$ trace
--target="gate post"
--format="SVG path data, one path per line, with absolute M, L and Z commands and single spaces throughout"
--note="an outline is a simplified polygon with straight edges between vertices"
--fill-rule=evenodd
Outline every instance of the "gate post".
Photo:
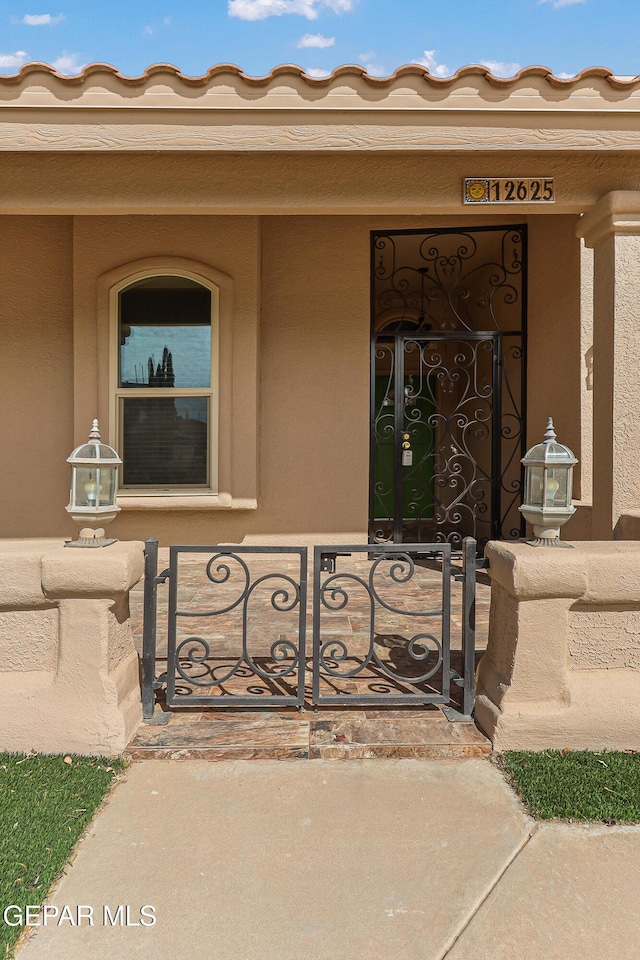
M 462 712 L 466 716 L 471 716 L 475 701 L 475 612 L 477 553 L 477 544 L 473 538 L 468 537 L 463 539 L 463 595 L 462 628 L 463 708 Z
M 158 538 L 150 538 L 145 541 L 144 560 L 144 606 L 143 629 L 143 645 L 141 671 L 142 708 L 144 719 L 153 717 L 155 696 L 154 691 L 156 647 L 157 591 L 158 553 Z

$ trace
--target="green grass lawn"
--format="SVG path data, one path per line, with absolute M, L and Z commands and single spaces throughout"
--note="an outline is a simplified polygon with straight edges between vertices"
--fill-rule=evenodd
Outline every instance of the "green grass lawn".
M 624 752 L 592 752 L 547 750 L 539 753 L 532 752 L 508 751 L 498 756 L 497 762 L 533 817 L 540 820 L 557 819 L 561 820 L 601 822 L 611 824 L 640 823 L 640 753 Z
M 49 756 L 0 753 L 0 958 L 10 957 L 22 928 L 7 926 L 2 920 L 2 912 L 6 906 L 15 904 L 22 907 L 43 903 L 52 884 L 60 876 L 77 841 L 89 823 L 112 783 L 125 767 L 123 760 L 108 760 L 104 758 Z

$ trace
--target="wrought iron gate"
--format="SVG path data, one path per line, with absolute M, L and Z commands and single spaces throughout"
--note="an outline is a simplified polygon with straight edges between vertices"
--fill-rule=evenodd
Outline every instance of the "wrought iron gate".
M 472 536 L 482 548 L 488 539 L 512 539 L 523 535 L 523 520 L 518 511 L 522 481 L 520 459 L 524 452 L 524 353 L 526 290 L 526 227 L 520 225 L 459 230 L 375 232 L 372 236 L 372 277 L 370 542 L 448 542 L 458 549 L 465 536 Z
M 307 548 L 248 546 L 171 546 L 168 567 L 158 574 L 158 542 L 152 539 L 145 544 L 145 576 L 142 678 L 144 717 L 152 716 L 157 695 L 170 707 L 272 707 L 306 703 L 352 705 L 452 704 L 469 717 L 474 703 L 476 542 L 465 539 L 460 567 L 455 564 L 450 543 L 318 546 L 314 548 L 313 606 L 307 611 Z M 307 657 L 306 638 L 309 626 L 313 637 L 311 655 Z M 463 584 L 453 601 L 452 582 Z M 452 606 L 459 629 L 452 631 Z

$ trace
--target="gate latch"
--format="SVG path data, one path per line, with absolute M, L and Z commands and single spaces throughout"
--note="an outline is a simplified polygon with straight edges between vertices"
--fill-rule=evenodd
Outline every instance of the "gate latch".
M 320 553 L 320 568 L 321 572 L 336 573 L 336 560 L 338 556 L 343 557 L 348 557 L 352 555 L 349 553 L 334 553 Z
M 161 572 L 158 576 L 156 576 L 154 580 L 155 584 L 164 584 L 170 575 L 170 568 L 167 568 Z

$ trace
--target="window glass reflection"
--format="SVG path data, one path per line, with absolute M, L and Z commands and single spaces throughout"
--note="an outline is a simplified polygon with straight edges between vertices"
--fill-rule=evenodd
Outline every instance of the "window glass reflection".
M 178 277 L 153 277 L 133 284 L 120 293 L 120 311 L 119 386 L 152 388 L 209 387 L 211 382 L 211 294 L 208 289 L 189 279 Z

